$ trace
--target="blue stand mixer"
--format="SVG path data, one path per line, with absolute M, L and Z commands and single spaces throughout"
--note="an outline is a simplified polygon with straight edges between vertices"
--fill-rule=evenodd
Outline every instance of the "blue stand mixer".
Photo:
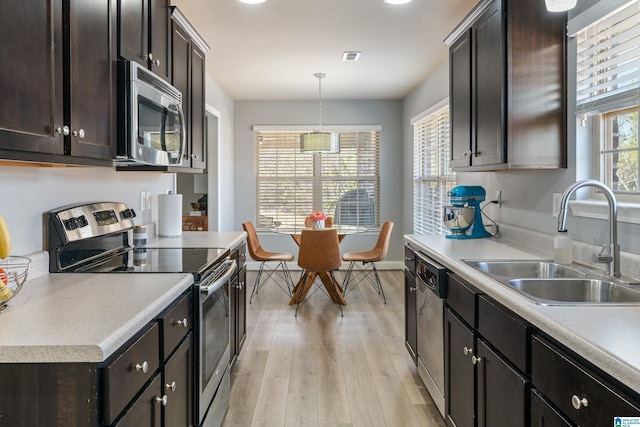
M 445 226 L 452 232 L 446 236 L 446 238 L 459 239 L 469 239 L 489 237 L 492 235 L 483 227 L 482 214 L 480 205 L 486 198 L 486 192 L 484 188 L 480 186 L 455 186 L 449 193 L 450 201 L 451 205 L 443 207 L 443 219 Z

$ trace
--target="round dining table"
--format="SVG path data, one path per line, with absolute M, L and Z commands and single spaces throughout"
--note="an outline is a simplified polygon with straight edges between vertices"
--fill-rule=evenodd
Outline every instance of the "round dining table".
M 335 286 L 329 271 L 326 272 L 310 272 L 306 281 L 302 284 L 302 277 L 294 287 L 293 294 L 289 304 L 294 305 L 302 302 L 306 296 L 317 277 L 319 277 L 327 290 L 327 291 L 334 303 L 342 305 L 346 305 L 342 289 L 340 285 Z M 271 228 L 271 231 L 281 234 L 289 234 L 299 247 L 302 235 L 302 230 L 310 230 L 311 228 L 300 226 L 281 225 L 277 227 Z M 334 224 L 331 228 L 336 229 L 340 243 L 348 235 L 366 232 L 367 228 L 359 226 Z

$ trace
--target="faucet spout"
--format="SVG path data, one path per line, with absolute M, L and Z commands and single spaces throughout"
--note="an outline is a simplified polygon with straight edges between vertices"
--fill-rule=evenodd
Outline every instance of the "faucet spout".
M 616 277 L 620 277 L 620 248 L 617 241 L 617 202 L 614 193 L 605 185 L 598 181 L 589 179 L 576 182 L 567 188 L 562 195 L 558 217 L 558 231 L 566 231 L 566 223 L 569 199 L 572 194 L 577 190 L 584 187 L 595 187 L 602 191 L 606 198 L 608 203 L 609 209 L 608 219 L 609 223 L 609 234 L 608 257 L 600 257 L 607 262 L 607 273 Z

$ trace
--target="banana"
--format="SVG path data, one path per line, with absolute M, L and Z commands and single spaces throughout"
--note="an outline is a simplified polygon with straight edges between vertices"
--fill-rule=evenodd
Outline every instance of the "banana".
M 3 259 L 9 256 L 11 248 L 11 241 L 9 231 L 4 219 L 0 214 L 0 259 Z

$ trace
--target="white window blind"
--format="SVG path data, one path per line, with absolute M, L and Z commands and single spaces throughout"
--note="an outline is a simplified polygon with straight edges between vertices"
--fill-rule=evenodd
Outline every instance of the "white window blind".
M 442 208 L 449 203 L 448 193 L 455 185 L 455 176 L 450 167 L 449 109 L 448 99 L 446 99 L 412 121 L 414 132 L 414 169 L 413 173 L 414 189 L 414 234 L 444 234 L 447 230 L 442 221 Z
M 299 225 L 304 223 L 304 218 L 316 210 L 322 210 L 338 224 L 360 225 L 371 228 L 379 227 L 380 140 L 380 129 L 372 130 L 340 131 L 340 152 L 335 154 L 311 154 L 300 151 L 300 135 L 307 130 L 255 130 L 256 223 L 258 227 L 267 228 L 276 225 Z
M 582 116 L 599 114 L 640 104 L 640 1 L 634 0 L 621 5 L 618 0 L 609 2 L 603 1 L 583 14 L 587 17 L 578 16 L 568 24 L 569 34 L 577 38 L 577 61 L 576 114 Z M 616 7 L 612 11 L 606 8 Z

